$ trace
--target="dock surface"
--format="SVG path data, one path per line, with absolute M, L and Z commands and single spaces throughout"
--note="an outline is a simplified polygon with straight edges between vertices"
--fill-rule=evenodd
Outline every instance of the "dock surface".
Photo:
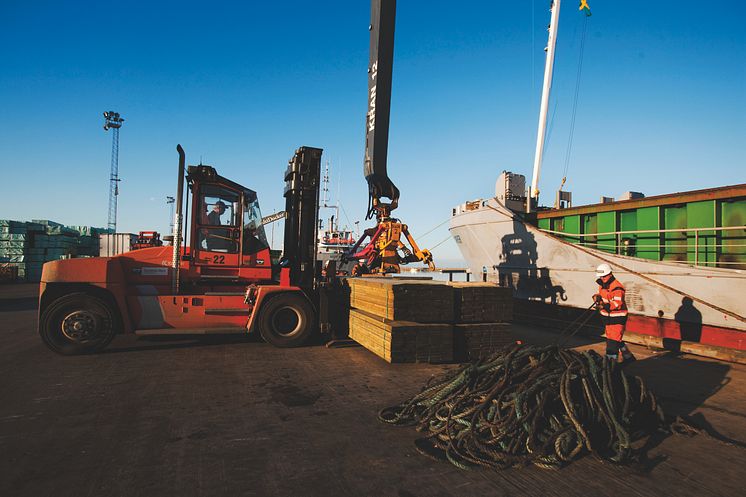
M 746 366 L 630 346 L 638 358 L 626 371 L 642 376 L 658 396 L 667 414 L 687 415 L 712 435 L 668 436 L 653 440 L 642 463 L 629 467 L 600 462 L 587 456 L 556 472 L 532 467 L 502 471 L 481 470 L 467 471 L 419 455 L 413 443 L 419 434 L 412 429 L 385 425 L 376 420 L 378 410 L 412 396 L 433 375 L 455 366 L 419 364 L 389 364 L 361 347 L 329 349 L 319 346 L 280 350 L 251 337 L 119 337 L 100 355 L 61 357 L 46 349 L 36 332 L 37 285 L 0 285 L 0 496 L 24 496 L 353 496 L 436 497 L 541 495 L 546 496 L 743 496 L 743 469 L 746 465 Z M 552 343 L 556 334 L 516 325 L 516 337 L 528 343 Z M 570 345 L 603 351 L 603 343 L 578 337 Z

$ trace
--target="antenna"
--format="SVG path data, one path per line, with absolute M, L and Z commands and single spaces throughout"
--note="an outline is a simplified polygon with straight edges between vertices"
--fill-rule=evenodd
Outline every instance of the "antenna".
M 124 120 L 119 113 L 112 111 L 102 113 L 105 119 L 105 123 L 103 127 L 105 131 L 113 129 L 112 142 L 112 149 L 110 175 L 108 221 L 107 228 L 110 233 L 116 233 L 117 217 L 117 198 L 119 193 L 118 188 L 118 183 L 120 180 L 118 174 L 119 129 L 120 129 Z
M 322 197 L 323 207 L 328 207 L 329 197 L 329 172 L 330 164 L 328 158 L 325 165 L 322 181 Z
M 327 158 L 324 168 L 322 178 L 321 201 L 320 208 L 326 208 L 335 210 L 335 215 L 332 215 L 329 220 L 329 226 L 327 227 L 327 231 L 335 231 L 339 229 L 339 196 L 338 194 L 336 204 L 330 206 L 330 192 L 329 188 L 330 176 L 330 160 Z M 319 216 L 319 229 L 323 229 L 323 222 Z
M 337 204 L 339 204 L 341 194 L 342 172 L 343 171 L 342 158 L 338 156 L 338 164 L 339 172 L 338 176 L 337 193 Z

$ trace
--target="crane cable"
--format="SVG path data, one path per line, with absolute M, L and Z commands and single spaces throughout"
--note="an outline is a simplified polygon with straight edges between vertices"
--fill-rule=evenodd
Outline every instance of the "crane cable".
M 433 250 L 444 243 L 452 238 L 450 235 L 449 236 L 440 242 L 433 246 L 428 250 L 432 251 Z
M 585 16 L 583 23 L 583 27 L 582 31 L 578 67 L 576 77 L 575 87 L 571 118 L 570 128 L 564 166 L 562 183 L 559 189 L 562 190 L 566 180 L 570 161 L 573 142 L 579 95 L 580 83 L 581 79 L 584 55 L 584 50 L 586 38 L 588 20 L 589 16 Z
M 418 236 L 419 241 L 420 240 L 445 224 L 450 221 L 450 217 L 449 217 L 422 235 Z M 441 241 L 428 249 L 433 250 L 447 241 L 453 237 L 449 234 L 446 238 Z
M 345 217 L 346 220 L 348 224 L 347 225 L 351 227 L 351 223 L 349 218 L 341 202 L 338 199 L 337 203 Z
M 449 221 L 450 221 L 450 217 L 449 217 L 434 227 L 423 234 L 418 236 L 418 239 L 421 239 L 433 232 L 445 224 Z

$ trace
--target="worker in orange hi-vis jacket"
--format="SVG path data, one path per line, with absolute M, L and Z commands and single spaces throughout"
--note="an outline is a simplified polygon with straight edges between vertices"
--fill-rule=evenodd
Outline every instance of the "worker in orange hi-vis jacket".
M 620 351 L 622 356 L 622 361 L 630 362 L 636 359 L 623 341 L 628 312 L 625 300 L 625 290 L 623 285 L 615 278 L 609 265 L 604 263 L 598 266 L 596 270 L 597 280 L 599 287 L 598 293 L 594 294 L 593 298 L 605 325 L 606 341 L 606 358 L 612 361 L 617 361 Z

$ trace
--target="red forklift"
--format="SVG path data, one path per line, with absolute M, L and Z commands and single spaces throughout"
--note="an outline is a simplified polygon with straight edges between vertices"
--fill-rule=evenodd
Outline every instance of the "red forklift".
M 327 285 L 316 262 L 316 237 L 321 155 L 322 149 L 307 147 L 298 149 L 285 171 L 286 214 L 283 255 L 278 264 L 272 265 L 256 192 L 219 175 L 213 167 L 201 165 L 185 168 L 185 153 L 179 144 L 179 170 L 173 247 L 153 246 L 111 257 L 58 260 L 44 265 L 40 286 L 39 333 L 48 347 L 61 354 L 95 352 L 105 347 L 117 333 L 154 334 L 213 334 L 259 332 L 266 341 L 280 347 L 302 346 L 317 330 L 330 330 L 329 320 L 319 321 L 319 310 L 328 309 L 327 302 L 321 303 Z M 182 205 L 186 205 L 191 215 L 182 216 Z M 188 219 L 186 232 L 182 234 L 183 218 Z

